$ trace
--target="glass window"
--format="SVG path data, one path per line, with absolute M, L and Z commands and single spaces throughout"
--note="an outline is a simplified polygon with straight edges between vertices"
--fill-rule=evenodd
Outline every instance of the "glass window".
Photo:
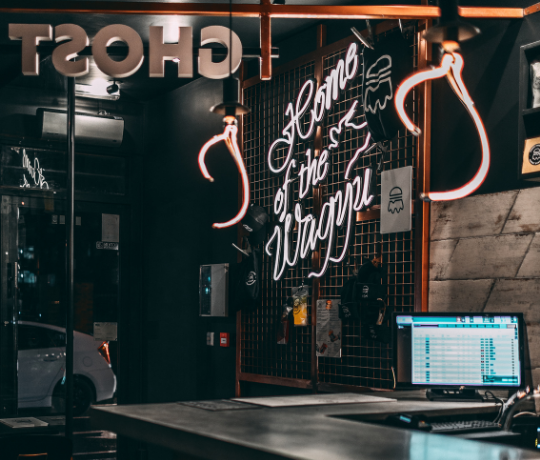
M 51 339 L 49 335 L 47 330 L 43 328 L 32 326 L 20 325 L 18 330 L 19 336 L 19 350 L 27 350 L 36 349 L 47 348 L 51 347 Z

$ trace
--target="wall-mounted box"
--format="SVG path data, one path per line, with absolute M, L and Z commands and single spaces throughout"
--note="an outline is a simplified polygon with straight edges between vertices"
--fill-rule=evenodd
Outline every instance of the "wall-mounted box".
M 200 265 L 200 316 L 213 316 L 224 317 L 228 316 L 228 296 L 229 274 L 229 264 L 210 264 L 210 265 Z

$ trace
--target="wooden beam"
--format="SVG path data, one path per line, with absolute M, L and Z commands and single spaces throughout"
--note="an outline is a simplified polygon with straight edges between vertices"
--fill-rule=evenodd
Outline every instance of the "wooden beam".
M 239 380 L 242 381 L 275 385 L 291 387 L 306 389 L 312 389 L 312 382 L 309 380 L 297 379 L 266 375 L 240 372 L 238 375 Z
M 63 0 L 46 2 L 32 0 L 28 1 L 20 0 L 4 0 L 0 9 L 0 13 L 65 14 L 137 14 L 160 15 L 184 15 L 226 17 L 230 15 L 229 4 L 201 3 L 168 3 L 104 1 L 83 1 L 75 2 Z M 232 9 L 232 15 L 236 17 L 247 17 L 258 18 L 265 13 L 271 18 L 288 18 L 297 19 L 301 18 L 318 19 L 432 19 L 440 16 L 440 10 L 437 6 L 421 5 L 416 6 L 402 5 L 351 5 L 347 6 L 331 5 L 309 5 L 233 4 Z M 472 18 L 521 18 L 526 14 L 522 8 L 460 7 L 460 13 L 463 17 Z
M 380 205 L 374 205 L 368 209 L 361 211 L 357 212 L 356 218 L 356 222 L 360 222 L 369 220 L 373 220 L 380 219 L 380 209 L 381 209 Z
M 242 316 L 241 310 L 238 309 L 236 317 L 236 361 L 235 384 L 235 397 L 242 397 L 242 387 L 240 378 L 241 372 L 241 367 L 242 351 L 241 347 L 242 331 Z M 243 146 L 243 141 L 241 143 Z
M 467 7 L 458 7 L 458 13 L 461 17 L 468 18 L 497 18 L 518 19 L 524 17 L 524 9 L 520 8 L 516 8 L 480 7 L 473 7 L 469 6 Z
M 415 267 L 415 286 L 414 307 L 415 311 L 425 312 L 429 310 L 429 282 L 430 230 L 430 203 L 418 200 L 415 204 Z M 418 120 L 422 133 L 417 140 L 416 156 L 417 160 L 416 168 L 417 198 L 422 192 L 430 191 L 431 128 L 431 97 L 432 91 L 431 80 L 417 86 L 418 102 Z M 419 44 L 418 55 L 418 69 L 426 68 L 432 58 L 432 45 L 423 39 L 423 32 L 419 31 L 417 39 Z M 431 21 L 426 20 L 423 25 L 425 30 L 430 27 Z
M 310 368 L 311 380 L 313 392 L 317 392 L 318 376 L 318 361 L 316 353 L 316 344 L 317 302 L 320 297 L 320 279 L 314 276 L 312 283 L 311 298 L 312 296 L 311 315 L 311 364 Z M 323 64 L 324 56 L 321 52 L 322 48 L 326 45 L 326 26 L 320 23 L 317 27 L 316 50 L 318 54 L 314 64 L 314 76 L 317 81 L 317 88 L 322 85 L 324 74 L 324 66 Z M 322 208 L 323 194 L 323 186 L 313 187 L 313 213 L 319 216 Z M 313 145 L 314 149 L 314 156 L 317 157 L 322 153 L 323 147 L 323 135 L 321 126 L 317 126 Z M 317 272 L 320 269 L 321 259 L 321 250 L 319 246 L 317 250 L 312 252 L 312 269 Z
M 524 9 L 524 16 L 530 15 L 533 14 L 540 12 L 540 3 L 536 3 Z
M 260 73 L 261 80 L 271 80 L 272 76 L 272 65 L 271 50 L 272 46 L 271 31 L 271 20 L 269 14 L 266 12 L 262 12 L 260 16 L 260 44 L 261 50 Z M 261 7 L 264 11 L 271 5 L 269 0 L 261 0 Z
M 433 6 L 379 5 L 369 6 L 371 5 L 350 5 L 346 6 L 334 5 L 273 5 L 270 11 L 271 18 L 298 18 L 321 19 L 411 19 L 436 18 L 440 16 L 440 11 L 439 7 Z

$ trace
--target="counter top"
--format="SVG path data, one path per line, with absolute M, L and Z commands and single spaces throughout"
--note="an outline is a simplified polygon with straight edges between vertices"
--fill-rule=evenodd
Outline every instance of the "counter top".
M 266 460 L 287 459 L 320 460 L 338 459 L 343 460 L 399 460 L 418 459 L 471 460 L 484 459 L 495 460 L 540 459 L 540 455 L 532 450 L 525 450 L 512 447 L 389 427 L 367 423 L 361 420 L 383 419 L 394 413 L 421 413 L 436 416 L 463 414 L 496 413 L 499 409 L 490 403 L 432 402 L 427 400 L 408 400 L 402 397 L 397 401 L 371 403 L 275 408 L 262 408 L 249 410 L 211 411 L 186 406 L 178 403 L 92 407 L 91 419 L 94 426 L 126 436 L 165 447 L 177 452 L 204 459 L 237 460 L 249 459 Z M 396 393 L 377 393 L 378 396 L 396 398 Z

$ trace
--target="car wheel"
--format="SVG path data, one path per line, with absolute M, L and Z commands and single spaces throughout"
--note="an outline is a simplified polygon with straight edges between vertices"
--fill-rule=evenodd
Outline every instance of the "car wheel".
M 73 394 L 74 401 L 73 404 L 73 414 L 76 416 L 80 415 L 87 411 L 90 406 L 94 401 L 94 392 L 91 384 L 84 380 L 80 379 L 75 379 L 74 383 Z

